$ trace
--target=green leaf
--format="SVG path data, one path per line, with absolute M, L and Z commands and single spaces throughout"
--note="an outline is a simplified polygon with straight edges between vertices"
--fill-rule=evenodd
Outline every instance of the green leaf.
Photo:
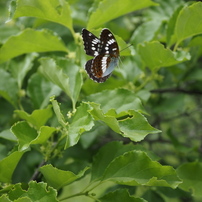
M 141 0 L 143 1 L 135 0 L 131 1 L 129 0 L 125 0 L 124 2 L 121 0 L 103 0 L 102 2 L 101 0 L 98 6 L 98 7 L 90 16 L 87 27 L 89 29 L 93 29 L 91 28 L 97 27 L 111 20 L 121 16 L 127 13 L 133 12 L 150 6 L 159 5 L 149 0 Z M 104 12 L 104 16 L 103 14 Z
M 103 146 L 95 156 L 94 159 L 92 166 L 92 170 L 91 181 L 98 181 L 103 176 L 104 172 L 110 163 L 112 161 L 117 157 L 124 154 L 126 152 L 131 151 L 135 149 L 135 145 L 131 143 L 124 146 L 122 142 L 115 141 L 117 142 L 111 142 Z
M 0 133 L 0 137 L 11 141 L 17 141 L 16 137 L 14 136 L 12 132 L 8 129 L 9 130 L 5 130 L 1 132 Z
M 148 67 L 152 70 L 159 69 L 160 67 L 164 67 L 174 65 L 190 59 L 190 54 L 187 52 L 182 52 L 184 51 L 178 52 L 173 52 L 169 49 L 164 48 L 164 46 L 158 42 L 157 41 L 155 42 L 149 42 L 142 45 L 139 44 L 138 49 L 138 51 L 142 59 Z M 154 54 L 154 53 L 158 53 L 159 54 Z
M 31 141 L 35 139 L 37 136 L 37 131 L 31 127 L 30 126 L 27 122 L 23 121 L 21 122 L 16 123 L 12 126 L 11 130 L 18 139 L 19 143 L 19 150 L 22 151 L 27 149 L 31 143 Z
M 18 88 L 17 83 L 15 79 L 11 77 L 11 75 L 3 69 L 0 69 L 0 73 L 1 77 L 0 82 L 0 95 L 16 108 L 17 108 L 18 98 Z
M 156 133 L 161 132 L 151 126 L 143 115 L 136 111 L 131 110 L 122 112 L 123 113 L 117 114 L 115 110 L 111 110 L 107 113 L 104 114 L 102 110 L 100 109 L 100 105 L 95 103 L 88 103 L 90 104 L 92 108 L 89 112 L 93 117 L 96 120 L 100 120 L 107 124 L 111 129 L 120 134 L 124 137 L 128 137 L 129 138 L 133 141 L 139 141 L 143 139 L 147 134 L 152 133 Z
M 21 89 L 22 87 L 23 82 L 25 77 L 30 69 L 31 69 L 33 65 L 33 60 L 39 55 L 35 53 L 30 54 L 26 55 L 24 59 L 21 61 L 19 61 L 11 60 L 9 67 L 10 66 L 9 68 L 13 76 L 17 81 L 18 85 L 18 88 Z
M 79 71 L 79 67 L 76 65 L 66 60 L 62 59 L 56 62 L 60 64 L 58 65 L 62 65 L 62 68 L 58 66 L 54 60 L 49 58 L 42 58 L 44 59 L 40 59 L 41 66 L 40 66 L 39 70 L 42 75 L 49 80 L 60 87 L 71 99 L 73 104 L 73 110 L 75 109 L 75 105 L 79 95 L 82 84 L 82 81 L 81 74 Z
M 57 119 L 59 123 L 62 127 L 66 128 L 67 123 L 66 122 L 64 117 L 60 110 L 60 108 L 59 104 L 55 99 L 55 97 L 52 97 L 51 100 L 51 104 L 52 102 L 53 109 L 56 115 Z
M 0 49 L 0 63 L 2 63 L 14 57 L 18 56 L 22 54 L 34 52 L 38 52 L 57 51 L 62 51 L 67 52 L 67 50 L 64 44 L 58 36 L 50 31 L 44 30 L 39 30 L 41 31 L 30 29 L 29 28 L 24 30 L 19 34 L 15 36 L 11 36 L 3 45 Z M 21 47 L 19 48 L 13 48 L 15 47 Z
M 45 124 L 48 120 L 48 119 L 52 117 L 52 107 L 50 106 L 49 105 L 46 109 L 34 110 L 31 115 L 27 113 L 24 111 L 19 110 L 15 110 L 15 112 L 20 118 L 25 120 L 31 124 L 38 129 Z
M 88 112 L 91 108 L 88 104 L 84 103 L 83 103 L 77 108 L 76 112 L 73 117 L 72 121 L 69 125 L 68 135 L 67 137 L 66 144 L 65 148 L 67 148 L 74 145 L 79 141 L 80 137 L 81 136 L 83 132 L 88 131 L 94 126 L 94 124 L 93 120 L 91 116 Z
M 181 183 L 180 179 L 177 176 L 175 171 L 172 167 L 168 166 L 163 166 L 157 162 L 151 160 L 146 154 L 146 153 L 139 151 L 130 151 L 114 159 L 109 165 L 105 171 L 104 175 L 102 179 L 103 181 L 108 180 L 113 181 L 119 184 L 127 185 L 132 186 L 140 185 L 153 186 L 163 186 L 175 188 Z
M 102 198 L 99 199 L 99 201 L 104 202 L 113 202 L 111 201 L 122 202 L 124 201 L 129 202 L 145 202 L 147 201 L 141 198 L 138 198 L 134 197 L 129 194 L 127 189 L 119 189 L 121 190 L 117 190 L 113 192 L 110 192 L 102 197 Z
M 191 191 L 193 195 L 193 196 L 198 197 L 202 197 L 202 192 L 201 194 L 202 186 L 202 163 L 198 162 L 193 162 L 191 163 L 186 163 L 182 165 L 177 169 L 177 173 L 180 178 L 182 179 L 183 183 L 179 185 L 180 188 L 186 191 Z
M 56 130 L 57 129 L 52 127 L 46 126 L 42 126 L 38 132 L 38 136 L 32 141 L 31 140 L 30 144 L 43 144 L 47 142 L 47 141 L 50 137 Z
M 7 196 L 3 195 L 0 197 L 0 201 L 5 202 L 12 202 Z
M 127 111 L 131 109 L 140 110 L 140 111 L 144 111 L 141 101 L 134 93 L 128 90 L 124 89 L 117 89 L 113 90 L 107 90 L 97 93 L 91 95 L 86 98 L 86 100 L 93 102 L 95 102 L 101 104 L 101 107 L 104 113 L 105 113 L 112 109 L 115 109 L 117 113 L 118 114 L 123 111 Z
M 41 166 L 40 170 L 44 176 L 50 186 L 54 187 L 55 189 L 59 189 L 65 186 L 66 185 L 71 183 L 82 177 L 86 171 L 86 170 L 90 169 L 87 167 L 85 168 L 77 174 L 77 175 L 70 171 L 66 171 L 62 170 L 56 168 L 51 165 L 46 165 L 42 167 Z
M 166 38 L 168 48 L 169 47 L 177 41 L 177 38 L 175 34 L 175 28 L 177 19 L 179 15 L 179 13 L 182 9 L 183 8 L 183 4 L 179 6 L 177 10 L 176 8 L 176 10 L 171 17 L 168 23 Z
M 131 43 L 136 46 L 140 43 L 147 41 L 149 41 L 153 39 L 160 26 L 162 22 L 158 20 L 155 19 L 155 20 L 147 22 L 146 22 L 137 28 L 133 34 L 131 39 Z
M 89 111 L 89 112 L 93 117 L 96 120 L 100 120 L 107 124 L 109 127 L 117 133 L 121 133 L 118 123 L 118 122 L 115 116 L 107 115 L 106 116 L 100 108 L 100 105 L 96 103 L 89 103 L 92 108 Z
M 53 1 L 46 0 L 40 1 L 42 0 L 28 0 L 30 1 L 22 0 L 18 0 L 17 2 L 17 6 L 16 10 L 14 14 L 14 18 L 22 17 L 23 16 L 27 16 L 39 18 L 47 20 L 61 24 L 65 26 L 70 29 L 70 30 L 73 34 L 72 20 L 71 15 L 70 5 L 69 7 L 69 3 L 63 0 L 51 0 Z
M 69 79 L 69 85 L 65 87 L 68 88 L 69 86 L 69 91 L 71 95 L 71 97 L 73 101 L 73 103 L 76 103 L 80 94 L 81 86 L 82 88 L 83 82 L 82 76 L 80 70 L 80 69 L 76 64 L 71 62 L 72 61 L 65 59 L 67 58 L 59 58 L 61 59 L 57 59 L 57 61 L 56 61 L 59 66 L 62 67 L 66 75 L 68 75 Z
M 128 118 L 119 121 L 120 130 L 122 131 L 122 136 L 127 137 L 134 141 L 141 141 L 147 135 L 153 133 L 157 133 L 161 132 L 161 131 L 154 128 L 149 124 L 147 120 L 143 115 L 136 111 L 131 110 L 128 112 L 130 116 Z
M 193 4 L 187 7 L 184 7 L 180 12 L 176 22 L 175 33 L 177 38 L 177 42 L 178 44 L 183 40 L 189 37 L 202 33 L 202 2 L 196 2 L 198 3 L 193 3 Z
M 28 185 L 29 185 L 28 189 L 22 189 L 18 184 L 14 186 L 14 187 L 9 193 L 9 194 L 12 199 L 12 201 L 28 202 L 30 201 L 47 202 L 45 201 L 52 202 L 57 202 L 58 200 L 56 199 L 57 191 L 51 187 L 48 187 L 47 184 L 42 182 L 38 183 L 34 181 L 30 181 Z
M 56 130 L 56 128 L 51 127 L 47 126 L 43 126 L 37 131 L 31 127 L 30 126 L 27 122 L 22 121 L 17 123 L 12 126 L 11 131 L 14 133 L 18 140 L 19 144 L 19 150 L 24 151 L 22 150 L 26 150 L 31 144 L 41 144 L 45 143 Z
M 48 104 L 50 100 L 50 97 L 54 95 L 57 96 L 61 93 L 61 88 L 49 81 L 43 77 L 38 73 L 34 73 L 29 80 L 28 85 L 28 92 L 27 92 L 35 108 L 41 108 L 41 109 L 45 108 Z
M 0 182 L 9 183 L 11 182 L 11 179 L 14 171 L 23 154 L 24 154 L 24 152 L 16 151 L 12 153 L 8 156 L 0 161 Z

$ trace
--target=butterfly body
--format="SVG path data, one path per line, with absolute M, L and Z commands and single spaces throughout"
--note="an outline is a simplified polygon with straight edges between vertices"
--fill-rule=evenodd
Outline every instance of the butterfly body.
M 115 38 L 111 32 L 107 29 L 106 28 L 101 31 L 100 38 L 98 38 L 90 32 L 88 30 L 84 29 L 82 31 L 82 35 L 84 43 L 84 47 L 86 54 L 95 57 L 87 62 L 85 66 L 85 69 L 88 74 L 90 78 L 97 82 L 101 83 L 106 81 L 106 80 L 111 74 L 114 68 L 118 65 L 119 57 L 119 48 Z

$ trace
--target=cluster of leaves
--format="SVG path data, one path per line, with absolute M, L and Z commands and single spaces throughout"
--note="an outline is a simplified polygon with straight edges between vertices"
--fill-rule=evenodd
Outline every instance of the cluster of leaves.
M 10 16 L 6 24 L 0 25 L 0 71 L 1 75 L 0 84 L 0 129 L 0 201 L 117 201 L 165 201 L 200 200 L 202 187 L 201 138 L 201 126 L 200 121 L 202 73 L 200 62 L 202 54 L 202 2 L 186 2 L 182 0 L 157 1 L 145 0 L 95 0 L 73 1 L 57 0 L 12 0 L 9 4 L 1 3 L 2 22 L 6 21 L 6 13 L 9 9 Z M 115 35 L 120 48 L 125 50 L 120 52 L 121 56 L 125 56 L 120 66 L 105 83 L 99 84 L 90 80 L 84 70 L 85 62 L 89 59 L 84 52 L 80 32 L 84 26 L 98 36 L 102 27 L 108 27 Z M 128 46 L 125 41 L 131 43 L 132 47 L 123 49 Z

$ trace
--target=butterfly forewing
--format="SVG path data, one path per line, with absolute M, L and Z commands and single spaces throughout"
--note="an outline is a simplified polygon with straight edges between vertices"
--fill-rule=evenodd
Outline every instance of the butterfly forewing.
M 100 36 L 101 46 L 101 50 L 100 54 L 109 54 L 114 56 L 117 57 L 119 56 L 119 48 L 115 38 L 113 34 L 107 29 L 103 29 Z
M 84 48 L 87 55 L 93 56 L 97 56 L 101 50 L 101 49 L 100 45 L 101 47 L 100 39 L 98 38 L 90 32 L 88 30 L 84 29 L 82 31 L 82 35 L 84 43 Z

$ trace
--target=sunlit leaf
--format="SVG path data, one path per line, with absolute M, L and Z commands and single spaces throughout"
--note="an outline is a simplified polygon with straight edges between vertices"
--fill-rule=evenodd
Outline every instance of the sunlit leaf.
M 61 0 L 50 0 L 52 1 L 46 0 L 42 0 L 44 1 L 38 0 L 30 0 L 28 1 L 24 0 L 17 0 L 16 10 L 13 17 L 16 18 L 20 17 L 25 16 L 35 17 L 59 23 L 67 27 L 73 32 L 72 23 L 71 12 L 70 7 L 67 1 Z
M 41 108 L 41 109 L 46 107 L 50 101 L 50 97 L 54 95 L 57 96 L 61 93 L 61 88 L 60 88 L 56 85 L 46 79 L 38 73 L 36 73 L 32 75 L 32 76 L 29 80 L 27 92 L 35 108 Z
M 187 52 L 182 52 L 184 51 L 178 52 L 173 52 L 169 49 L 164 48 L 164 46 L 158 42 L 157 41 L 155 42 L 150 42 L 146 43 L 143 45 L 139 45 L 138 47 L 138 51 L 142 59 L 149 68 L 153 70 L 158 68 L 163 67 L 174 65 L 179 63 L 190 59 L 190 54 Z M 158 53 L 159 54 L 154 54 L 154 53 Z
M 10 74 L 3 69 L 0 69 L 0 73 L 1 77 L 0 82 L 0 95 L 5 99 L 11 104 L 15 107 L 17 107 L 18 93 L 17 81 L 13 78 L 12 78 Z
M 90 106 L 88 104 L 82 103 L 77 109 L 75 114 L 74 115 L 72 120 L 68 127 L 69 129 L 66 144 L 66 148 L 74 145 L 78 142 L 80 137 L 83 132 L 88 131 L 94 126 L 94 124 L 93 120 L 91 116 L 88 112 L 90 110 Z
M 58 200 L 56 199 L 57 191 L 51 187 L 47 186 L 47 184 L 42 182 L 38 183 L 35 181 L 30 181 L 28 185 L 28 188 L 21 188 L 17 183 L 9 193 L 9 198 L 11 198 L 13 202 L 14 201 L 24 202 L 39 201 L 44 201 L 57 202 Z
M 180 12 L 178 17 L 176 23 L 175 33 L 177 38 L 178 43 L 187 38 L 202 33 L 202 2 L 198 2 L 188 6 L 184 7 Z
M 38 129 L 46 123 L 48 119 L 52 116 L 52 111 L 51 106 L 49 106 L 45 109 L 35 110 L 31 113 L 33 114 L 29 114 L 24 111 L 18 110 L 15 111 L 16 115 L 17 113 L 19 117 L 25 120 L 34 126 Z
M 87 28 L 89 29 L 100 26 L 101 25 L 113 19 L 121 16 L 125 14 L 151 6 L 157 5 L 159 5 L 149 0 L 140 0 L 142 1 L 136 0 L 131 1 L 129 0 L 124 0 L 126 1 L 118 0 L 103 0 L 105 1 L 100 1 L 100 2 L 97 9 L 92 13 L 88 22 Z M 102 14 L 104 13 L 105 15 Z
M 71 183 L 82 177 L 88 168 L 89 167 L 87 167 L 78 173 L 77 175 L 70 171 L 61 170 L 56 168 L 49 164 L 50 165 L 46 165 L 40 168 L 40 170 L 44 176 L 50 186 L 54 187 L 55 189 L 59 189 L 66 185 Z
M 102 198 L 98 199 L 102 202 L 113 202 L 111 201 L 121 202 L 125 201 L 130 202 L 145 202 L 147 201 L 142 198 L 137 198 L 133 196 L 130 196 L 130 195 L 126 189 L 120 189 L 113 192 L 110 192 L 105 195 Z
M 0 49 L 0 63 L 4 62 L 14 57 L 21 55 L 25 53 L 38 52 L 58 51 L 62 51 L 67 52 L 67 50 L 64 44 L 59 37 L 54 34 L 50 31 L 44 30 L 39 30 L 41 31 L 30 29 L 29 28 L 22 31 L 22 32 L 15 36 L 11 36 L 3 45 Z M 13 48 L 16 47 L 18 48 Z
M 12 153 L 8 156 L 0 161 L 0 181 L 6 183 L 10 183 L 11 181 L 12 176 L 15 169 L 21 158 L 24 153 L 25 152 L 16 151 Z
M 181 178 L 183 182 L 179 187 L 184 190 L 187 191 L 191 191 L 194 196 L 197 197 L 202 197 L 202 191 L 201 193 L 202 187 L 202 163 L 198 162 L 194 162 L 190 163 L 186 163 L 182 165 L 177 169 L 177 173 L 180 178 Z
M 132 109 L 143 111 L 144 111 L 141 101 L 134 93 L 128 90 L 124 89 L 116 89 L 112 90 L 107 90 L 97 93 L 91 95 L 86 98 L 86 100 L 93 102 L 95 102 L 101 104 L 101 107 L 105 114 L 108 110 L 112 109 L 115 109 L 117 113 L 118 113 Z
M 73 105 L 73 109 L 75 109 L 75 105 L 82 85 L 82 80 L 81 75 L 79 71 L 79 67 L 76 65 L 67 60 L 62 59 L 57 61 L 57 62 L 50 58 L 41 58 L 40 61 L 41 65 L 39 69 L 40 73 L 47 79 L 52 82 L 58 86 L 71 98 Z
M 165 186 L 169 187 L 176 188 L 181 182 L 173 168 L 169 166 L 163 166 L 159 163 L 151 160 L 144 152 L 138 151 L 130 151 L 114 159 L 109 165 L 106 169 L 102 180 L 111 180 L 119 184 L 121 184 L 133 186 L 139 185 L 156 186 Z

